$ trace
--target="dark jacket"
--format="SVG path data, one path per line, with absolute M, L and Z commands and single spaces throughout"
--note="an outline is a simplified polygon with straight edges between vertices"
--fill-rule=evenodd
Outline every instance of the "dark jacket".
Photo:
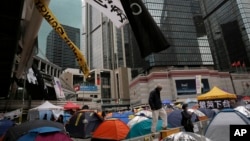
M 192 118 L 192 114 L 188 113 L 188 111 L 185 111 L 185 110 L 181 112 L 182 116 L 181 125 L 184 126 L 185 131 L 188 132 L 194 132 L 193 129 L 194 126 L 193 125 L 191 118 Z
M 156 89 L 154 89 L 154 90 L 150 92 L 150 96 L 149 97 L 148 102 L 151 108 L 151 110 L 157 110 L 162 108 L 162 104 L 160 95 L 160 91 L 159 91 Z

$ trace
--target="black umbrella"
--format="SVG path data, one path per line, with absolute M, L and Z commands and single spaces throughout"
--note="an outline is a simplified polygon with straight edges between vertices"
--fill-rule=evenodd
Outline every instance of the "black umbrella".
M 17 139 L 23 135 L 27 134 L 29 131 L 29 130 L 41 127 L 53 127 L 58 128 L 63 130 L 61 131 L 65 131 L 64 125 L 60 123 L 52 121 L 46 120 L 31 120 L 33 121 L 28 121 L 16 126 L 10 128 L 7 132 L 4 138 L 4 141 L 14 141 L 19 140 Z

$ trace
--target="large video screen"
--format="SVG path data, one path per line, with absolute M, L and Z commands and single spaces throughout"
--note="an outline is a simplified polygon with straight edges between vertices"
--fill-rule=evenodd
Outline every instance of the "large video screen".
M 196 84 L 195 79 L 184 79 L 182 80 L 175 80 L 176 85 L 177 95 L 193 95 L 197 94 L 196 89 Z M 202 91 L 202 93 L 204 93 L 210 90 L 209 83 L 208 84 L 208 79 L 202 79 L 201 81 L 203 86 Z

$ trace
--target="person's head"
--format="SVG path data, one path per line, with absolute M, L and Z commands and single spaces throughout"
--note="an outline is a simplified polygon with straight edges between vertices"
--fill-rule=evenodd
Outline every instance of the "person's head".
M 87 105 L 85 105 L 81 108 L 84 110 L 89 109 L 89 106 Z
M 184 103 L 182 106 L 183 111 L 184 110 L 187 110 L 188 106 L 188 104 Z
M 163 90 L 162 89 L 162 86 L 159 84 L 158 84 L 155 89 L 159 91 Z

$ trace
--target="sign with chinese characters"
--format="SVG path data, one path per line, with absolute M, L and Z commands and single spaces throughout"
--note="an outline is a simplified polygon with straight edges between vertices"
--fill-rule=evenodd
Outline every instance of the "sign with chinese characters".
M 211 109 L 216 108 L 220 109 L 223 108 L 230 108 L 230 100 L 224 99 L 226 100 L 213 100 L 203 101 L 199 101 L 199 104 L 200 108 L 213 108 Z
M 129 22 L 127 17 L 125 13 L 121 4 L 120 0 L 84 0 L 92 6 L 99 10 L 101 12 L 111 20 L 117 28 L 119 28 L 123 26 Z

